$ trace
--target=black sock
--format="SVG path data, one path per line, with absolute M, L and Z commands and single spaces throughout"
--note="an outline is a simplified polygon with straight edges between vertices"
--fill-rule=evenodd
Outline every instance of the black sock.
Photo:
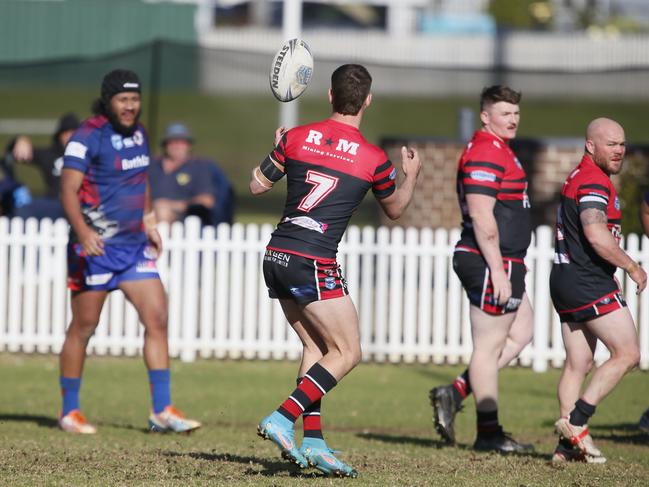
M 581 399 L 578 399 L 575 404 L 575 407 L 570 414 L 570 423 L 576 426 L 582 426 L 586 424 L 591 416 L 595 413 L 596 406 L 590 404 Z
M 559 440 L 559 444 L 564 447 L 568 449 L 573 449 L 573 445 L 570 441 L 570 440 L 562 436 Z
M 495 436 L 500 433 L 501 429 L 498 420 L 498 410 L 484 412 L 480 411 L 476 411 L 477 415 L 477 432 L 478 436 L 485 437 L 491 437 Z

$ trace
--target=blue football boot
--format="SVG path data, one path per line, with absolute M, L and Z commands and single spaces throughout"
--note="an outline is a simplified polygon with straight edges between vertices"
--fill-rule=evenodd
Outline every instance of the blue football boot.
M 301 468 L 307 468 L 308 464 L 307 460 L 298 449 L 294 437 L 294 424 L 277 411 L 261 420 L 258 426 L 258 435 L 265 439 L 273 441 L 279 448 L 283 458 L 297 465 Z
M 300 449 L 300 453 L 307 459 L 309 465 L 330 476 L 356 478 L 358 475 L 357 471 L 334 456 L 334 451 L 327 446 L 324 440 L 317 438 L 305 438 Z

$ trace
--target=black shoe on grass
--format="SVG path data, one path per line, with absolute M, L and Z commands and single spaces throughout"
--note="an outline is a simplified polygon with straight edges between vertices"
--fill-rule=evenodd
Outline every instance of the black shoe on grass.
M 447 444 L 451 445 L 455 443 L 454 423 L 455 416 L 458 411 L 462 409 L 461 405 L 456 405 L 452 389 L 452 385 L 434 387 L 429 393 L 429 399 L 434 411 L 433 418 L 433 422 L 436 430 Z
M 493 436 L 478 436 L 475 441 L 473 448 L 478 451 L 494 451 L 500 453 L 529 453 L 534 451 L 534 448 L 532 444 L 519 443 L 507 433 L 501 430 Z

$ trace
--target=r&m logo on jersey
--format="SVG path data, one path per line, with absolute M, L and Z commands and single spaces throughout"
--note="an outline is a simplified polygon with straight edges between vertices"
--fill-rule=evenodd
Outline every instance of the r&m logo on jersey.
M 323 140 L 323 135 L 321 132 L 314 130 L 310 130 L 308 135 L 305 140 L 305 144 L 312 144 L 318 146 L 325 146 L 326 148 L 321 150 L 305 145 L 303 149 L 323 155 L 347 161 L 353 163 L 353 159 L 349 157 L 346 157 L 342 154 L 347 154 L 355 156 L 358 155 L 359 143 L 349 141 L 342 138 L 335 140 L 328 138 Z M 336 152 L 331 152 L 332 150 Z
M 182 172 L 178 174 L 177 173 L 176 179 L 177 183 L 181 186 L 184 186 L 190 183 L 191 179 L 191 177 L 188 173 L 184 173 Z
M 620 209 L 620 202 L 618 196 L 616 196 L 614 201 L 614 205 L 615 209 L 619 211 Z

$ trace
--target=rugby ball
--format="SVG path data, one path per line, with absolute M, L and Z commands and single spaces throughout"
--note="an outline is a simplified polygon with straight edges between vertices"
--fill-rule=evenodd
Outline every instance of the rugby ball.
M 312 78 L 313 70 L 313 58 L 307 43 L 300 39 L 295 38 L 286 42 L 276 54 L 273 59 L 269 75 L 270 88 L 274 96 L 281 102 L 287 102 L 295 99 L 301 95 L 307 88 Z

